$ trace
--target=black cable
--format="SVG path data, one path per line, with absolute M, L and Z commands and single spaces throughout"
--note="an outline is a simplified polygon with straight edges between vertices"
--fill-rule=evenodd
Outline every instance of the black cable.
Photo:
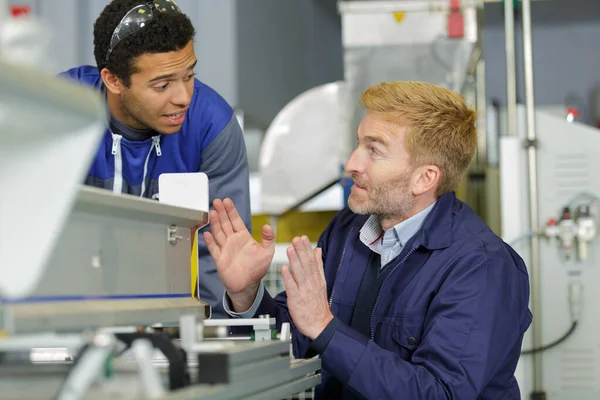
M 522 351 L 520 355 L 527 355 L 542 352 L 549 349 L 554 347 L 565 341 L 575 330 L 579 322 L 574 321 L 571 326 L 569 330 L 561 337 L 553 342 L 538 348 L 530 349 Z
M 135 340 L 140 339 L 148 339 L 155 348 L 160 350 L 170 363 L 168 369 L 170 390 L 176 390 L 190 385 L 190 377 L 187 366 L 187 356 L 184 350 L 177 347 L 173 344 L 171 339 L 168 335 L 162 334 L 140 333 L 118 333 L 114 335 L 130 348 Z

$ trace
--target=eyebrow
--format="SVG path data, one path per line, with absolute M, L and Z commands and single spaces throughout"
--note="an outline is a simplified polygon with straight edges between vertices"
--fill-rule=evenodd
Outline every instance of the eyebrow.
M 153 83 L 159 81 L 173 78 L 175 75 L 175 73 L 173 73 L 169 74 L 161 75 L 152 79 L 147 82 L 149 83 Z M 186 69 L 188 71 L 194 69 L 197 63 L 197 59 L 195 62 Z
M 372 142 L 379 143 L 386 147 L 389 147 L 389 142 L 385 137 L 381 136 L 377 136 L 369 135 L 368 134 L 363 137 L 363 140 L 370 143 Z

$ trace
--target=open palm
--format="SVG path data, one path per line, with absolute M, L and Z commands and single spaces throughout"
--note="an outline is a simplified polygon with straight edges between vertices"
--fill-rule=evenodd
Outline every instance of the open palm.
M 265 275 L 271 263 L 275 250 L 274 231 L 268 226 L 264 226 L 261 231 L 262 243 L 258 243 L 251 235 L 236 210 L 233 203 L 229 198 L 222 201 L 217 199 L 213 202 L 214 210 L 210 212 L 209 217 L 211 232 L 204 232 L 204 238 L 209 251 L 215 262 L 220 277 L 229 294 L 240 293 L 257 286 Z

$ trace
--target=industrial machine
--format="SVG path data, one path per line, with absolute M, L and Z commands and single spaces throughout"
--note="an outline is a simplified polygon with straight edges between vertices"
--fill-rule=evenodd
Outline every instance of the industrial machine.
M 599 328 L 596 316 L 596 305 L 600 303 L 600 295 L 596 287 L 600 274 L 597 265 L 600 254 L 600 241 L 597 234 L 598 230 L 600 178 L 594 174 L 600 142 L 599 129 L 568 120 L 566 107 L 555 109 L 538 108 L 535 113 L 537 157 L 536 176 L 538 227 L 532 230 L 529 221 L 531 211 L 528 206 L 531 194 L 528 188 L 527 163 L 526 114 L 524 107 L 517 106 L 517 135 L 499 137 L 502 230 L 503 236 L 526 261 L 531 271 L 532 254 L 531 239 L 536 238 L 539 248 L 539 258 L 533 260 L 540 266 L 530 278 L 532 285 L 538 285 L 536 290 L 532 290 L 531 305 L 537 330 L 530 329 L 525 336 L 522 355 L 516 374 L 520 384 L 523 398 L 528 398 L 532 392 L 545 392 L 548 400 L 579 399 L 597 399 L 600 395 L 600 341 L 596 333 Z
M 194 297 L 197 229 L 208 222 L 208 209 L 195 209 L 79 185 L 84 177 L 105 129 L 105 106 L 97 93 L 61 79 L 49 77 L 34 68 L 7 62 L 0 62 L 0 184 L 4 193 L 0 198 L 0 399 L 281 399 L 312 388 L 320 382 L 320 359 L 293 360 L 289 325 L 280 325 L 270 316 L 240 320 L 211 320 L 209 306 Z M 246 336 L 230 335 L 230 326 L 247 325 Z
M 0 399 L 47 398 L 70 399 L 120 398 L 209 399 L 280 399 L 308 389 L 319 383 L 320 360 L 295 360 L 290 356 L 289 325 L 279 329 L 271 316 L 245 320 L 211 320 L 208 306 L 192 296 L 194 227 L 207 223 L 206 212 L 79 186 L 104 126 L 104 107 L 92 92 L 2 63 L 0 72 L 0 256 Z M 483 60 L 479 45 L 481 1 L 423 0 L 342 0 L 337 3 L 342 19 L 345 79 L 308 90 L 286 105 L 268 128 L 260 159 L 263 212 L 276 217 L 298 207 L 341 180 L 341 168 L 354 146 L 354 132 L 361 115 L 357 100 L 364 87 L 382 80 L 415 79 L 436 83 L 461 92 L 480 111 L 480 147 L 474 167 L 484 170 L 486 196 L 484 215 L 525 260 L 530 272 L 533 323 L 524 340 L 522 355 L 516 373 L 524 399 L 597 399 L 600 394 L 600 346 L 595 308 L 599 303 L 597 262 L 600 249 L 597 235 L 600 210 L 600 182 L 595 172 L 600 141 L 597 129 L 574 122 L 565 109 L 534 108 L 530 0 L 522 1 L 526 104 L 517 106 L 516 89 L 513 1 L 506 1 L 507 109 L 496 110 L 486 106 Z M 228 327 L 241 324 L 250 329 L 247 336 L 230 336 Z M 494 126 L 490 113 L 500 113 L 500 126 Z M 271 294 L 283 287 L 273 278 Z

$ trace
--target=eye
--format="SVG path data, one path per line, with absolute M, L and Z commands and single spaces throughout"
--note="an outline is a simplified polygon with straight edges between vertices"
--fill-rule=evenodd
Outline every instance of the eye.
M 155 91 L 159 92 L 163 91 L 168 87 L 169 83 L 165 83 L 164 85 L 158 86 L 154 86 Z
M 369 154 L 372 155 L 376 155 L 377 153 L 376 149 L 372 146 L 369 146 L 368 149 Z
M 187 81 L 188 81 L 194 78 L 197 75 L 194 73 L 192 73 L 190 74 L 183 79 Z

